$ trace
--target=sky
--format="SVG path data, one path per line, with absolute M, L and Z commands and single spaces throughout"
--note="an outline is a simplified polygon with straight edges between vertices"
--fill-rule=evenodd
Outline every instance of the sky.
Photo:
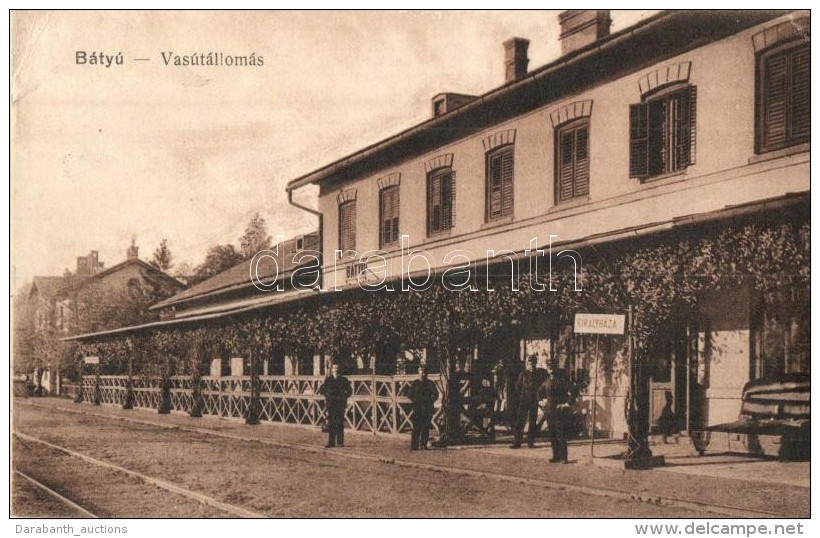
M 316 218 L 287 204 L 287 182 L 429 118 L 432 96 L 443 91 L 480 95 L 504 83 L 503 41 L 511 37 L 529 38 L 530 70 L 559 57 L 557 11 L 367 11 L 325 12 L 18 11 L 11 14 L 11 283 L 13 291 L 36 275 L 59 275 L 75 266 L 76 257 L 97 249 L 107 267 L 123 261 L 133 235 L 143 260 L 149 260 L 162 238 L 167 238 L 177 270 L 183 262 L 193 267 L 202 262 L 210 246 L 238 242 L 248 221 L 257 211 L 265 218 L 271 235 L 287 237 L 314 230 Z M 166 66 L 163 56 L 209 53 L 263 57 L 263 66 Z M 77 50 L 123 56 L 123 65 L 77 64 Z M 630 25 L 653 12 L 613 10 L 613 32 Z M 299 190 L 296 200 L 315 204 L 316 188 Z

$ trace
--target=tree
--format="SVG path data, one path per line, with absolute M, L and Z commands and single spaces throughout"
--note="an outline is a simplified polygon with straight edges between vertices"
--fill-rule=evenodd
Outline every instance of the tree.
M 193 274 L 194 270 L 188 262 L 183 261 L 175 265 L 173 275 L 176 279 L 181 281 L 187 283 Z
M 152 260 L 149 263 L 158 269 L 164 271 L 168 271 L 173 266 L 172 259 L 173 261 L 173 256 L 168 246 L 167 238 L 163 238 L 159 246 L 154 251 Z
M 13 364 L 14 372 L 21 374 L 28 373 L 34 370 L 36 366 L 32 361 L 35 355 L 36 333 L 36 309 L 28 300 L 28 293 L 32 284 L 26 284 L 15 294 L 13 306 Z
M 257 253 L 263 250 L 270 249 L 272 240 L 271 236 L 267 232 L 266 222 L 263 217 L 257 212 L 251 219 L 246 228 L 244 234 L 240 239 L 241 254 L 243 259 L 250 259 Z
M 223 245 L 215 245 L 209 249 L 204 262 L 195 268 L 194 273 L 189 283 L 194 284 L 212 277 L 234 266 L 244 260 L 242 256 L 231 243 Z
M 33 301 L 29 298 L 30 285 L 26 285 L 14 298 L 13 323 L 13 369 L 16 374 L 33 374 L 38 395 L 42 390 L 42 376 L 46 370 L 64 372 L 71 368 L 76 344 L 60 341 L 66 335 L 57 309 L 65 305 L 58 305 L 65 297 L 65 289 L 59 290 L 55 297 L 40 298 Z

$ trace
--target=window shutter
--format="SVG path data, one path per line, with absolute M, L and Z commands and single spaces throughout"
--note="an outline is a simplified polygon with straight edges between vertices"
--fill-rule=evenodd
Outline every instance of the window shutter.
M 782 144 L 786 141 L 786 129 L 788 82 L 787 74 L 788 68 L 788 57 L 784 54 L 779 54 L 768 58 L 765 62 L 764 100 L 765 104 L 764 117 L 764 134 L 763 147 Z
M 440 182 L 441 188 L 441 221 L 440 230 L 446 230 L 451 228 L 452 212 L 452 173 L 442 173 Z
M 386 199 L 386 190 L 381 190 L 379 194 L 379 230 L 380 236 L 379 241 L 381 246 L 388 241 L 386 237 L 385 221 L 387 216 Z
M 347 208 L 346 228 L 347 232 L 347 248 L 353 250 L 356 248 L 356 206 L 355 202 L 350 202 Z
M 589 195 L 589 153 L 588 149 L 589 139 L 589 130 L 587 126 L 582 126 L 576 130 L 575 169 L 575 181 L 574 196 Z
M 697 86 L 690 86 L 688 89 L 688 108 L 687 112 L 688 116 L 688 128 L 689 144 L 687 150 L 688 155 L 686 155 L 687 159 L 684 161 L 684 165 L 691 165 L 695 164 L 696 156 L 697 110 Z
M 350 201 L 340 206 L 340 250 L 344 251 L 349 250 L 355 250 L 356 246 L 356 206 L 355 201 Z
M 648 176 L 648 155 L 649 151 L 648 136 L 648 108 L 646 104 L 642 103 L 630 106 L 630 177 L 637 178 L 642 178 Z
M 441 176 L 438 174 L 434 174 L 430 176 L 429 181 L 428 233 L 432 234 L 441 230 Z
M 502 157 L 499 153 L 490 157 L 489 175 L 488 182 L 488 221 L 501 216 L 502 206 Z
M 452 169 L 449 171 L 447 184 L 448 188 L 447 206 L 446 230 L 455 227 L 456 219 L 456 172 Z
M 513 214 L 514 194 L 513 188 L 514 168 L 513 151 L 510 149 L 502 154 L 501 183 L 502 183 L 501 196 L 502 200 L 501 205 L 501 216 L 508 216 Z
M 399 187 L 389 187 L 381 191 L 381 239 L 382 245 L 392 243 L 398 240 L 399 212 Z
M 562 202 L 578 196 L 588 195 L 589 191 L 589 127 L 587 121 L 558 129 L 556 133 L 556 179 L 555 190 L 556 202 Z
M 559 139 L 560 143 L 559 152 L 559 174 L 558 197 L 559 201 L 564 201 L 570 199 L 573 195 L 573 165 L 575 150 L 575 133 L 572 131 L 567 131 L 560 134 Z
M 675 158 L 666 171 L 680 170 L 694 163 L 694 157 L 696 89 L 694 86 L 689 86 L 670 97 L 668 101 L 670 109 L 669 119 L 673 122 L 674 140 L 673 148 Z
M 808 138 L 810 134 L 810 49 L 807 45 L 793 50 L 791 57 L 791 111 L 790 140 L 795 141 L 802 138 Z
M 452 228 L 454 225 L 454 218 L 455 176 L 455 172 L 450 169 L 444 169 L 430 175 L 428 181 L 428 235 Z
M 399 233 L 400 202 L 400 192 L 398 186 L 392 189 L 390 196 L 392 207 L 391 206 L 392 220 L 392 231 L 391 242 L 395 242 L 398 241 Z

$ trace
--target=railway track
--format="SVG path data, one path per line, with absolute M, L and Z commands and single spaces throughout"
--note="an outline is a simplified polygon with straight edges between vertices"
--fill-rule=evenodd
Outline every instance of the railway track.
M 140 480 L 146 483 L 217 509 L 235 517 L 248 518 L 265 518 L 266 516 L 241 507 L 222 502 L 214 498 L 173 483 L 132 470 L 106 461 L 100 460 L 56 444 L 16 431 L 12 433 L 20 439 L 32 443 L 36 443 L 58 451 L 95 466 L 116 471 Z M 49 493 L 60 498 L 60 499 L 92 517 L 96 516 L 80 506 L 44 485 L 18 471 L 18 473 Z
M 567 491 L 640 503 L 702 511 L 718 515 L 739 518 L 778 518 L 787 517 L 784 513 L 711 503 L 650 493 L 635 494 L 601 487 L 594 487 L 536 478 L 531 478 L 487 471 L 481 471 L 448 465 L 434 464 L 396 458 L 390 458 L 343 449 L 334 451 L 335 456 L 403 467 L 482 478 L 490 478 L 496 480 Z M 174 430 L 185 431 L 244 442 L 260 443 L 265 445 L 322 454 L 327 454 L 326 450 L 318 446 L 278 441 L 255 437 L 251 437 L 202 427 L 173 424 L 164 424 L 154 421 L 114 416 L 82 410 L 76 410 L 27 402 L 26 405 L 72 414 L 77 414 L 110 420 Z M 102 465 L 118 467 L 46 442 L 38 440 L 65 452 Z M 131 473 L 145 480 L 156 480 L 158 486 L 163 487 L 160 483 L 185 491 L 190 490 L 123 469 L 126 473 Z M 244 517 L 268 517 L 258 514 L 241 516 Z M 245 510 L 238 507 L 232 509 Z M 19 436 L 25 435 L 15 432 Z
M 98 516 L 90 511 L 49 487 L 39 481 L 16 469 L 14 469 L 14 473 L 51 497 L 57 500 L 64 505 L 82 515 L 80 517 L 93 518 L 97 518 Z

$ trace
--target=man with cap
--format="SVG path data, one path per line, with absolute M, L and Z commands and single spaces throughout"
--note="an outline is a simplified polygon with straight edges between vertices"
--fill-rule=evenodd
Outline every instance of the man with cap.
M 569 463 L 567 442 L 572 418 L 571 406 L 573 398 L 573 389 L 566 371 L 561 369 L 552 369 L 550 378 L 546 385 L 546 390 L 548 401 L 548 420 L 553 456 L 549 461 L 553 463 Z
M 345 377 L 340 375 L 339 367 L 336 363 L 331 366 L 331 375 L 326 378 L 322 386 L 319 390 L 320 394 L 324 395 L 327 410 L 329 439 L 326 448 L 331 448 L 337 446 L 344 447 L 344 425 L 346 408 L 348 399 L 352 393 L 352 389 L 349 380 Z
M 411 450 L 426 450 L 430 431 L 435 402 L 438 398 L 438 390 L 435 384 L 427 378 L 427 367 L 422 365 L 419 369 L 419 376 L 417 380 L 413 381 L 409 389 L 408 396 L 412 403 L 412 423 Z
M 526 368 L 519 376 L 516 383 L 516 391 L 518 395 L 518 403 L 514 433 L 514 442 L 511 448 L 520 448 L 523 436 L 524 424 L 528 421 L 527 443 L 530 448 L 534 447 L 537 424 L 538 405 L 541 386 L 544 381 L 543 371 L 539 371 L 536 367 L 537 363 L 537 355 L 533 354 L 527 358 Z

